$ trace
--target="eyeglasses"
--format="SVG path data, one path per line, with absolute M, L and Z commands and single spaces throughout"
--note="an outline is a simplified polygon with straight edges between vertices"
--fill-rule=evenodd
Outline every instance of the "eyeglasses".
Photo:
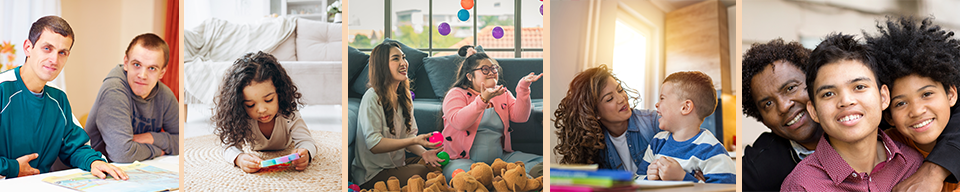
M 492 73 L 494 74 L 498 74 L 500 67 L 498 66 L 484 66 L 480 68 L 473 69 L 473 71 L 480 70 L 481 70 L 484 75 L 488 75 Z

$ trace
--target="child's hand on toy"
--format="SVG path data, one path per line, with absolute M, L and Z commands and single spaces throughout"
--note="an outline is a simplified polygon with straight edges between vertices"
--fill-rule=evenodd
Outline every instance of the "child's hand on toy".
M 686 173 L 680 165 L 675 159 L 666 156 L 662 156 L 656 160 L 653 164 L 657 164 L 659 179 L 667 181 L 682 181 Z
M 486 84 L 482 82 L 481 83 L 481 89 L 482 91 L 480 96 L 482 100 L 486 103 L 492 98 L 500 95 L 505 93 L 506 89 L 502 86 L 504 85 L 499 85 L 492 88 L 487 88 Z
M 244 172 L 251 173 L 259 171 L 262 159 L 258 157 L 248 153 L 241 153 L 235 160 L 235 165 L 240 167 Z
M 107 163 L 103 161 L 98 160 L 91 163 L 90 170 L 91 174 L 101 179 L 105 179 L 107 174 L 111 175 L 116 180 L 128 180 L 127 174 L 121 169 L 111 164 Z
M 435 167 L 441 167 L 441 164 L 438 162 L 446 161 L 443 159 L 441 159 L 437 157 L 437 153 L 441 152 L 443 150 L 441 149 L 435 149 L 433 150 L 428 150 L 424 152 L 421 156 L 425 163 Z
M 537 75 L 534 74 L 534 72 L 532 72 L 526 76 L 522 77 L 520 80 L 520 82 L 528 83 L 532 83 L 540 79 L 543 75 L 542 73 Z
M 432 135 L 432 133 L 425 133 L 427 134 L 422 134 L 417 136 L 415 139 L 416 143 L 423 146 L 423 147 L 433 149 L 437 148 L 442 147 L 442 146 L 441 142 L 437 142 L 433 143 L 429 142 L 429 139 Z
M 299 148 L 295 150 L 296 154 L 298 154 L 300 158 L 292 162 L 295 167 L 296 170 L 301 171 L 305 170 L 309 165 L 310 155 L 308 150 L 301 148 Z

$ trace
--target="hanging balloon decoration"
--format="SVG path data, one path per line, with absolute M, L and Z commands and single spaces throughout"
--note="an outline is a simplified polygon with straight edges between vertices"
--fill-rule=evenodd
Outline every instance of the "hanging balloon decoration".
M 446 36 L 451 33 L 451 28 L 449 24 L 445 22 L 442 22 L 438 27 L 438 31 L 441 35 Z
M 502 27 L 498 26 L 492 30 L 492 34 L 495 39 L 501 39 L 504 35 L 504 31 Z

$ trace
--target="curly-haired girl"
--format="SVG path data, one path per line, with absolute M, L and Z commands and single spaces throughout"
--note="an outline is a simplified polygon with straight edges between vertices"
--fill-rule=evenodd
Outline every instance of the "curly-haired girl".
M 527 121 L 531 112 L 530 85 L 541 78 L 543 74 L 536 75 L 532 72 L 521 78 L 516 87 L 517 94 L 516 98 L 502 85 L 498 85 L 500 67 L 496 61 L 484 53 L 477 53 L 470 56 L 463 62 L 457 75 L 457 79 L 453 87 L 446 95 L 442 106 L 444 123 L 443 134 L 448 142 L 444 147 L 445 151 L 450 154 L 452 161 L 442 170 L 449 179 L 456 169 L 470 170 L 472 164 L 476 162 L 484 162 L 491 165 L 496 158 L 509 162 L 521 161 L 530 166 L 526 166 L 528 173 L 537 164 L 542 163 L 542 156 L 512 150 L 510 122 L 522 123 Z
M 629 89 L 625 89 L 620 82 L 604 64 L 598 67 L 588 69 L 575 76 L 566 95 L 561 101 L 555 113 L 555 124 L 559 142 L 554 151 L 563 157 L 559 163 L 566 164 L 599 164 L 600 168 L 609 169 L 627 170 L 639 175 L 646 175 L 646 172 L 639 173 L 638 168 L 649 143 L 658 132 L 662 131 L 659 127 L 658 116 L 656 110 L 643 110 L 633 109 L 630 102 L 638 100 L 628 95 L 627 91 L 636 92 Z
M 296 170 L 305 170 L 311 159 L 316 154 L 317 148 L 313 139 L 298 111 L 301 95 L 289 76 L 273 56 L 262 52 L 247 54 L 235 61 L 228 69 L 215 100 L 214 114 L 212 120 L 216 125 L 215 131 L 224 146 L 223 156 L 225 160 L 239 167 L 244 171 L 249 173 L 256 172 L 260 169 L 261 158 L 254 154 L 245 153 L 241 150 L 246 144 L 254 151 L 267 150 L 284 150 L 293 142 L 295 153 L 301 158 L 292 162 Z
M 348 174 L 364 189 L 371 189 L 377 181 L 387 181 L 392 176 L 397 177 L 400 181 L 401 186 L 405 186 L 407 179 L 416 174 L 425 179 L 429 171 L 426 166 L 414 163 L 408 164 L 404 161 L 405 157 L 405 150 L 421 156 L 427 164 L 438 167 L 441 160 L 435 155 L 442 149 L 427 150 L 426 148 L 440 148 L 440 142 L 431 143 L 427 140 L 432 134 L 416 135 L 418 131 L 413 113 L 412 102 L 407 75 L 408 63 L 398 44 L 394 43 L 384 43 L 375 47 L 370 54 L 369 73 L 370 88 L 365 92 L 360 103 L 357 119 L 357 157 L 352 164 L 357 172 Z

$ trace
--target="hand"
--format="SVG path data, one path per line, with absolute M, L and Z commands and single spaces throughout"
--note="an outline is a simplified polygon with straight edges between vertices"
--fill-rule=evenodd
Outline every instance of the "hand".
M 940 191 L 943 186 L 943 180 L 949 175 L 949 171 L 934 163 L 930 162 L 924 162 L 916 172 L 911 176 L 895 185 L 892 191 Z
M 428 139 L 432 136 L 432 133 L 425 133 L 427 134 L 423 134 L 419 135 L 416 137 L 414 139 L 416 143 L 427 148 L 433 149 L 437 148 L 442 147 L 441 142 L 431 143 L 430 143 Z
M 137 134 L 133 135 L 133 137 L 132 139 L 134 142 L 148 144 L 153 144 L 154 140 L 152 135 L 150 132 L 146 132 L 146 133 Z
M 433 150 L 428 150 L 421 154 L 421 156 L 425 163 L 432 166 L 436 167 L 440 167 L 442 166 L 438 163 L 446 160 L 442 159 L 439 159 L 436 154 L 443 150 L 441 149 L 435 149 Z
M 543 75 L 542 73 L 537 75 L 534 75 L 534 72 L 532 72 L 526 76 L 522 77 L 520 80 L 520 82 L 523 82 L 532 83 L 540 79 Z
M 305 170 L 309 165 L 310 159 L 311 158 L 308 150 L 301 148 L 295 149 L 295 153 L 299 155 L 299 159 L 293 161 L 292 164 L 294 165 L 296 170 L 301 171 Z
M 235 165 L 240 167 L 244 172 L 251 173 L 259 171 L 260 167 L 260 162 L 264 160 L 258 157 L 248 153 L 241 153 L 235 160 Z
M 20 157 L 16 159 L 18 161 L 19 165 L 19 172 L 18 177 L 22 177 L 31 175 L 35 175 L 40 173 L 39 170 L 30 166 L 29 162 L 39 157 L 37 153 L 33 153 L 31 154 L 25 155 Z
M 654 160 L 654 162 L 648 165 L 647 172 L 647 180 L 660 180 L 659 173 L 659 167 L 657 163 L 659 161 Z
M 501 85 L 496 86 L 492 88 L 486 88 L 486 87 L 485 83 L 481 82 L 482 91 L 480 96 L 482 100 L 486 103 L 488 103 L 491 98 L 498 96 L 504 93 L 505 93 L 506 89 Z
M 91 168 L 90 172 L 95 176 L 101 179 L 105 179 L 107 174 L 111 176 L 116 180 L 128 180 L 128 175 L 121 169 L 111 164 L 107 163 L 103 161 L 98 160 L 91 163 Z
M 686 173 L 680 165 L 675 159 L 666 156 L 662 156 L 654 162 L 658 165 L 659 171 L 659 176 L 661 180 L 670 181 L 682 181 Z

